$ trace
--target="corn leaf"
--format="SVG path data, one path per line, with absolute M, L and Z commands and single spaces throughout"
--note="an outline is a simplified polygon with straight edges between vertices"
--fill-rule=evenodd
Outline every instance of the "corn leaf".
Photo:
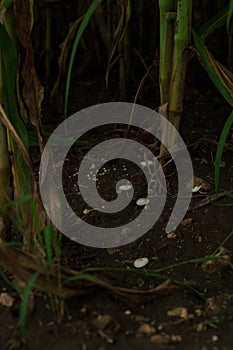
M 5 96 L 7 113 L 12 123 L 27 149 L 28 147 L 27 131 L 24 124 L 18 113 L 18 111 L 15 99 L 15 92 L 16 76 L 18 68 L 18 60 L 16 48 L 4 26 L 0 22 L 0 48 L 2 63 L 2 75 L 4 83 L 4 94 Z
M 0 9 L 5 8 L 5 9 L 9 7 L 13 1 L 14 0 L 2 0 L 0 4 Z
M 228 135 L 231 127 L 233 123 L 233 111 L 228 118 L 225 124 L 221 134 L 217 149 L 215 163 L 215 192 L 218 193 L 219 189 L 220 167 L 221 159 L 222 159 L 222 155 L 224 148 L 225 142 Z
M 233 0 L 230 0 L 229 3 L 228 13 L 227 18 L 227 28 L 229 34 L 230 23 L 232 19 L 233 11 Z
M 75 38 L 73 47 L 71 53 L 70 61 L 69 63 L 66 81 L 65 98 L 65 102 L 64 113 L 65 117 L 67 116 L 68 104 L 69 93 L 70 87 L 72 70 L 75 57 L 78 46 L 81 39 L 85 30 L 88 25 L 91 18 L 97 7 L 103 0 L 94 0 L 89 7 L 84 17 L 78 30 Z
M 226 22 L 229 10 L 228 6 L 226 6 L 215 16 L 208 21 L 202 26 L 198 32 L 198 34 L 202 41 L 204 42 L 207 38 L 209 34 L 213 33 L 213 31 L 223 26 Z
M 198 53 L 199 58 L 203 66 L 207 72 L 211 80 L 217 89 L 220 93 L 231 106 L 233 106 L 233 74 L 229 70 L 216 60 L 214 58 L 207 48 L 203 43 L 197 33 L 193 30 L 192 30 L 195 46 Z

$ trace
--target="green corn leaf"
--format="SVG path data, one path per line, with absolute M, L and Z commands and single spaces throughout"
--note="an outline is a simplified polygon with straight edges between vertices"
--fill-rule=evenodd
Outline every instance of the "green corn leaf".
M 12 4 L 13 0 L 2 0 L 0 3 L 0 9 L 5 8 L 6 9 L 7 8 Z
M 215 256 L 217 254 L 221 247 L 223 247 L 233 236 L 233 230 L 218 246 L 214 251 L 212 254 L 212 256 Z
M 22 247 L 22 243 L 18 242 L 2 242 L 4 243 L 0 243 L 0 248 L 16 246 L 17 247 Z
M 229 34 L 230 23 L 232 19 L 233 11 L 233 0 L 230 0 L 229 3 L 228 13 L 227 18 L 227 28 Z
M 226 22 L 229 10 L 228 6 L 226 6 L 215 16 L 208 21 L 202 26 L 198 32 L 199 37 L 200 37 L 203 42 L 205 41 L 209 34 L 213 33 L 213 31 L 223 26 Z
M 81 23 L 76 35 L 72 49 L 69 63 L 66 81 L 65 95 L 64 112 L 65 118 L 67 117 L 69 93 L 70 87 L 72 70 L 75 57 L 78 46 L 81 39 L 85 30 L 88 25 L 91 18 L 97 7 L 103 0 L 94 0 L 89 7 Z
M 199 55 L 200 60 L 203 66 L 207 72 L 211 80 L 217 89 L 220 93 L 231 106 L 233 106 L 233 82 L 232 73 L 230 72 L 222 65 L 217 61 L 216 61 L 207 48 L 203 43 L 197 33 L 193 30 L 192 30 L 195 46 L 196 49 Z
M 27 132 L 24 124 L 22 120 L 19 115 L 15 98 L 15 94 L 16 78 L 18 67 L 18 61 L 17 52 L 14 44 L 11 38 L 3 25 L 0 22 L 0 48 L 2 67 L 2 75 L 4 83 L 4 97 L 5 97 L 8 116 L 27 149 L 28 149 L 28 145 Z
M 231 127 L 233 123 L 233 111 L 228 118 L 225 124 L 221 134 L 217 149 L 215 161 L 215 192 L 218 193 L 219 189 L 220 167 L 221 159 L 222 159 L 222 155 L 224 148 L 225 143 Z

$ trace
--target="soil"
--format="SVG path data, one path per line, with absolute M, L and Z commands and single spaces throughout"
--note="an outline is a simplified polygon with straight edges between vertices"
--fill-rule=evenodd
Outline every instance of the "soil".
M 203 186 L 194 194 L 187 214 L 176 230 L 168 235 L 165 231 L 165 226 L 175 202 L 177 181 L 175 169 L 172 163 L 166 168 L 168 194 L 165 208 L 160 218 L 153 228 L 141 238 L 125 246 L 109 249 L 92 248 L 78 244 L 65 237 L 62 238 L 62 265 L 79 271 L 92 267 L 104 267 L 107 271 L 102 271 L 100 276 L 109 280 L 116 286 L 145 290 L 161 286 L 165 288 L 151 301 L 147 302 L 142 298 L 138 305 L 134 305 L 129 299 L 120 298 L 102 288 L 98 288 L 90 295 L 74 297 L 65 301 L 64 314 L 62 319 L 52 310 L 49 298 L 36 290 L 27 322 L 25 336 L 21 337 L 17 328 L 20 309 L 20 298 L 5 282 L 1 281 L 1 296 L 5 293 L 13 298 L 13 304 L 8 306 L 0 299 L 0 320 L 1 324 L 0 349 L 69 350 L 107 350 L 111 349 L 132 350 L 168 349 L 205 350 L 231 350 L 233 338 L 233 284 L 232 255 L 232 239 L 229 239 L 217 253 L 225 258 L 228 263 L 217 260 L 183 264 L 166 269 L 153 277 L 138 273 L 130 273 L 137 258 L 147 257 L 149 261 L 143 270 L 156 270 L 190 260 L 210 256 L 233 230 L 232 206 L 222 206 L 233 202 L 229 194 L 217 201 L 218 207 L 210 202 L 202 206 L 204 200 L 214 193 L 214 163 L 217 145 L 222 129 L 231 110 L 213 88 L 205 86 L 206 91 L 188 91 L 180 131 L 190 153 L 197 182 Z M 111 200 L 115 198 L 115 182 L 126 176 L 132 182 L 135 191 L 133 199 L 126 210 L 114 215 L 107 214 L 101 215 L 94 210 L 86 213 L 84 209 L 89 209 L 80 196 L 76 174 L 80 161 L 91 147 L 103 140 L 124 135 L 121 125 L 114 125 L 111 130 L 99 128 L 85 135 L 84 139 L 90 141 L 90 146 L 86 148 L 73 147 L 67 156 L 63 176 L 65 193 L 74 211 L 90 223 L 97 226 L 110 227 L 126 223 L 140 213 L 140 209 L 135 203 L 137 199 L 146 195 L 145 177 L 133 163 L 120 160 L 110 162 L 106 164 L 98 181 L 99 190 L 104 199 Z M 73 112 L 97 103 L 110 101 L 110 97 L 101 93 L 101 82 L 92 81 L 88 84 L 80 81 L 72 96 Z M 233 129 L 231 129 L 223 155 L 221 173 L 220 192 L 231 190 L 233 186 Z M 129 133 L 129 137 L 142 143 L 156 152 L 158 148 L 151 136 L 133 128 Z M 141 96 L 138 103 L 154 108 L 159 104 L 148 92 L 148 96 Z M 111 267 L 126 269 L 125 273 L 107 270 Z M 170 281 L 179 288 L 168 288 Z M 98 91 L 97 98 L 92 96 Z

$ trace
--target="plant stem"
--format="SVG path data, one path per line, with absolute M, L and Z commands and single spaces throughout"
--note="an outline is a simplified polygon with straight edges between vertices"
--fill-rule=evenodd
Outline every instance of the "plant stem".
M 168 104 L 168 118 L 171 123 L 175 126 L 177 130 L 179 129 L 181 114 L 183 107 L 183 98 L 185 79 L 186 71 L 188 60 L 188 47 L 190 43 L 191 35 L 192 8 L 192 0 L 178 0 L 177 9 L 177 21 L 176 30 L 174 38 L 174 47 L 173 52 L 172 71 L 170 85 L 169 97 Z M 173 136 L 171 142 L 173 144 Z
M 175 5 L 173 0 L 159 0 L 160 20 L 160 87 L 161 105 L 168 102 L 169 94 L 170 79 L 171 75 L 172 59 L 173 46 L 174 30 L 174 19 L 173 17 L 175 13 Z

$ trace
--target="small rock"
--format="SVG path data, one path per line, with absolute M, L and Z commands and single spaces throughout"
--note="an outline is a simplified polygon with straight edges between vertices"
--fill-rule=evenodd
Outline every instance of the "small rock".
M 136 205 L 140 206 L 144 206 L 149 203 L 149 199 L 147 198 L 141 198 L 137 200 Z
M 149 259 L 147 257 L 143 257 L 143 258 L 136 259 L 133 264 L 135 268 L 141 268 L 145 266 L 149 263 Z

